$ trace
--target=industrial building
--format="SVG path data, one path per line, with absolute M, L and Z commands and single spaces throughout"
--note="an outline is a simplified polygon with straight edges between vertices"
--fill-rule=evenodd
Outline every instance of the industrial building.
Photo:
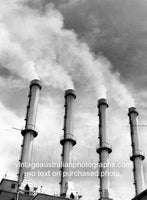
M 131 200 L 146 200 L 147 198 L 147 189 L 145 190 L 138 195 Z
M 29 168 L 22 165 L 19 166 L 18 180 L 11 180 L 3 178 L 0 183 L 0 200 L 62 200 L 75 199 L 79 200 L 82 196 L 75 192 L 73 186 L 72 180 L 70 176 L 64 177 L 63 174 L 65 172 L 70 172 L 71 168 L 64 166 L 64 163 L 71 163 L 71 153 L 73 148 L 76 144 L 76 139 L 73 133 L 74 127 L 74 102 L 76 98 L 75 90 L 69 89 L 65 91 L 65 106 L 64 126 L 63 130 L 64 132 L 63 136 L 60 141 L 62 148 L 61 160 L 62 160 L 61 174 L 60 187 L 60 196 L 55 196 L 36 192 L 35 188 L 31 190 L 29 184 L 27 181 L 25 174 L 31 170 Z M 29 99 L 27 109 L 25 121 L 25 128 L 21 132 L 23 140 L 20 159 L 20 163 L 30 163 L 31 161 L 32 146 L 33 140 L 37 137 L 38 133 L 36 129 L 36 124 L 37 110 L 40 92 L 42 86 L 40 80 L 34 79 L 36 80 L 31 81 L 29 95 L 28 94 Z M 138 113 L 135 107 L 130 107 L 128 113 L 130 125 L 131 138 L 132 144 L 132 155 L 130 159 L 133 163 L 134 183 L 135 187 L 136 195 L 132 200 L 147 200 L 147 190 L 145 189 L 143 169 L 143 161 L 145 157 L 141 149 L 140 137 L 137 128 L 137 119 Z M 99 164 L 109 163 L 109 155 L 112 151 L 112 148 L 108 141 L 107 122 L 107 112 L 108 104 L 106 99 L 99 99 L 97 107 L 98 107 L 99 124 L 99 137 L 98 145 L 96 150 L 99 156 Z M 112 200 L 109 191 L 110 183 L 109 176 L 101 176 L 101 172 L 109 171 L 109 167 L 104 168 L 102 167 L 99 172 L 100 187 L 99 192 L 100 196 L 100 200 Z

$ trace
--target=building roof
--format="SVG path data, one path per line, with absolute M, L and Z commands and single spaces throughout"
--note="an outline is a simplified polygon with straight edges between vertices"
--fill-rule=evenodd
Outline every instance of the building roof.
M 6 181 L 11 182 L 13 182 L 14 184 L 14 182 L 17 183 L 18 183 L 18 181 L 5 178 L 3 178 L 0 183 L 1 186 L 2 182 Z
M 50 195 L 39 193 L 32 199 L 35 200 L 40 200 L 38 199 L 47 200 L 68 200 L 70 199 L 62 197 Z
M 140 200 L 144 198 L 145 196 L 147 199 L 147 189 L 145 190 L 138 195 L 131 200 Z

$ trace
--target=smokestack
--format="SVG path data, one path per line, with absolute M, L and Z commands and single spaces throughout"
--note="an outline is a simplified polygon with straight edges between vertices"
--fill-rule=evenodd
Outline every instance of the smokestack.
M 107 121 L 106 110 L 108 107 L 108 105 L 106 99 L 101 99 L 98 101 L 98 105 L 99 115 L 98 113 L 99 119 L 99 144 L 97 148 L 97 152 L 99 155 L 99 162 L 101 167 L 100 168 L 99 176 L 100 180 L 100 200 L 110 199 L 109 196 L 109 159 L 109 155 L 112 151 L 111 145 L 108 142 L 107 124 Z
M 26 118 L 25 120 L 26 122 L 24 130 L 21 131 L 21 133 L 23 137 L 23 141 L 21 153 L 20 164 L 19 172 L 18 177 L 18 188 L 20 187 L 24 179 L 25 173 L 29 172 L 29 168 L 22 165 L 25 163 L 29 163 L 31 162 L 32 148 L 33 144 L 33 140 L 38 134 L 36 130 L 36 125 L 35 127 L 36 122 L 37 110 L 39 98 L 39 96 L 41 88 L 41 84 L 40 80 L 34 79 L 30 84 L 30 91 L 28 96 L 29 98 L 29 100 L 27 108 Z
M 62 164 L 61 173 L 60 192 L 60 196 L 62 196 L 67 197 L 68 193 L 72 192 L 73 188 L 73 187 L 70 176 L 65 176 L 65 174 L 70 172 L 70 167 L 64 165 L 70 164 L 71 162 L 71 156 L 72 150 L 74 145 L 76 145 L 76 140 L 73 134 L 74 122 L 74 101 L 76 97 L 74 90 L 70 89 L 65 91 L 65 108 L 64 125 L 64 129 L 63 127 L 64 132 L 64 136 L 61 138 L 60 143 L 63 147 L 62 152 Z
M 143 167 L 143 162 L 142 162 L 145 158 L 144 154 L 141 150 L 141 143 L 139 133 L 138 135 L 137 120 L 138 112 L 137 112 L 135 107 L 131 107 L 130 109 L 129 107 L 129 114 L 128 112 L 130 127 L 131 136 L 132 148 L 132 156 L 130 158 L 131 161 L 133 161 L 133 165 L 134 169 L 133 168 L 134 178 L 135 189 L 136 195 L 137 195 L 143 191 L 144 190 L 145 190 L 144 180 Z

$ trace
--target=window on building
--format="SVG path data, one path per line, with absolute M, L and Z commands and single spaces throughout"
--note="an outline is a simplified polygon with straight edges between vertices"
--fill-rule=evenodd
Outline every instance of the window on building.
M 13 197 L 11 200 L 15 200 Z
M 13 189 L 15 189 L 15 184 L 13 182 L 11 185 L 12 190 Z

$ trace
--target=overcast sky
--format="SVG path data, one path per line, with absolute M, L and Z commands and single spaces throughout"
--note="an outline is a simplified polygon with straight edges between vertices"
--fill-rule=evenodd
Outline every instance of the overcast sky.
M 17 170 L 15 165 L 18 161 L 20 156 L 20 146 L 22 142 L 22 137 L 19 131 L 11 128 L 13 127 L 21 129 L 24 124 L 30 81 L 39 76 L 42 82 L 42 88 L 38 110 L 37 126 L 39 130 L 39 136 L 35 138 L 33 160 L 36 161 L 60 161 L 61 147 L 59 143 L 59 139 L 63 133 L 64 103 L 64 91 L 70 88 L 74 88 L 77 95 L 75 111 L 75 126 L 74 133 L 77 139 L 77 144 L 74 148 L 73 155 L 73 159 L 77 161 L 98 162 L 98 156 L 95 151 L 97 143 L 98 131 L 97 100 L 100 98 L 107 98 L 109 104 L 108 115 L 108 124 L 109 140 L 112 145 L 113 149 L 110 159 L 113 162 L 120 162 L 131 163 L 129 156 L 131 152 L 131 146 L 128 115 L 128 108 L 135 105 L 139 113 L 139 125 L 147 125 L 147 94 L 146 89 L 147 79 L 146 80 L 147 71 L 147 4 L 146 0 L 74 0 L 0 0 L 0 132 L 1 136 L 0 145 L 1 155 L 0 174 L 1 178 L 7 173 L 8 178 L 16 178 Z M 131 168 L 120 168 L 120 177 L 111 177 L 110 182 L 111 196 L 115 199 L 130 200 L 134 195 L 133 176 Z M 88 200 L 96 200 L 98 197 L 99 182 L 97 177 L 90 177 L 84 178 L 80 177 L 74 180 L 74 185 L 76 190 L 83 195 L 83 199 Z M 39 187 L 43 184 L 43 191 L 50 194 L 59 193 L 59 177 L 55 178 L 51 177 L 35 177 L 35 184 Z M 139 131 L 141 138 L 143 151 L 147 153 L 147 143 L 146 136 L 147 126 L 140 126 Z M 147 183 L 147 161 L 144 161 L 145 182 Z

